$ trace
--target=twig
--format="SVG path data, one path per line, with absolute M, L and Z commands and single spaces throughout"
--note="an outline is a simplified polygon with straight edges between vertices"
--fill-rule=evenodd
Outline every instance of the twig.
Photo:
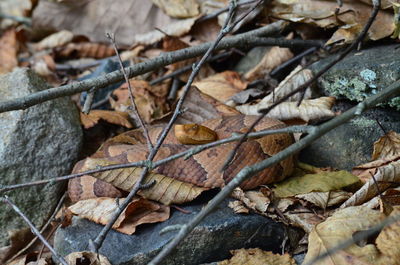
M 83 108 L 82 109 L 82 113 L 88 115 L 91 109 L 94 97 L 95 91 L 94 89 L 91 89 L 87 94 L 84 104 Z
M 309 80 L 299 87 L 277 101 L 267 108 L 259 111 L 261 114 L 257 120 L 253 123 L 243 137 L 231 152 L 223 166 L 221 170 L 225 170 L 231 163 L 236 153 L 240 146 L 245 140 L 245 136 L 248 132 L 252 131 L 257 124 L 274 108 L 281 103 L 285 101 L 292 96 L 298 93 L 303 91 L 298 103 L 299 106 L 304 96 L 305 90 L 321 76 L 337 63 L 350 53 L 353 49 L 357 47 L 358 43 L 362 41 L 376 17 L 380 8 L 380 0 L 373 0 L 373 9 L 371 14 L 365 26 L 355 41 L 342 53 L 334 60 L 330 63 L 324 67 L 318 72 Z M 362 105 L 358 104 L 359 108 L 362 108 Z M 360 112 L 361 111 L 357 111 L 356 113 Z
M 173 115 L 168 124 L 163 130 L 157 141 L 156 145 L 150 152 L 147 158 L 147 163 L 146 167 L 142 170 L 141 174 L 134 186 L 120 207 L 116 209 L 112 217 L 108 223 L 103 228 L 94 241 L 89 242 L 90 250 L 97 253 L 99 248 L 101 247 L 108 233 L 122 212 L 126 208 L 142 185 L 142 182 L 151 168 L 153 168 L 153 160 L 172 126 L 174 122 L 180 113 L 182 104 L 189 89 L 195 77 L 199 71 L 201 67 L 205 62 L 209 55 L 212 53 L 219 42 L 228 32 L 229 27 L 228 26 L 233 16 L 235 8 L 234 1 L 231 1 L 229 14 L 224 26 L 217 37 L 215 41 L 209 48 L 205 54 L 194 68 L 183 90 L 183 95 L 179 100 Z
M 299 54 L 292 58 L 287 61 L 286 61 L 277 67 L 273 69 L 270 73 L 270 76 L 274 76 L 275 75 L 280 71 L 290 65 L 295 63 L 300 60 L 304 57 L 316 51 L 317 49 L 317 47 L 312 47 L 308 49 Z
M 0 113 L 13 110 L 25 109 L 43 102 L 65 96 L 69 96 L 94 88 L 98 89 L 123 80 L 123 76 L 122 71 L 118 70 L 95 78 L 72 83 L 70 84 L 33 93 L 27 96 L 0 102 Z M 125 68 L 129 78 L 149 72 L 157 68 L 165 66 L 173 63 L 202 55 L 213 43 L 209 42 L 204 44 L 175 51 L 166 53 L 153 59 Z M 252 38 L 259 37 L 275 33 L 281 30 L 286 23 L 282 21 L 278 21 L 261 28 L 252 31 L 225 38 L 214 50 L 229 49 L 233 47 L 245 47 L 254 45 Z M 276 39 L 270 39 L 269 45 L 276 46 Z
M 214 18 L 218 16 L 223 13 L 227 12 L 229 9 L 229 7 L 224 7 L 212 13 L 199 18 L 196 22 L 197 23 Z M 248 5 L 252 4 L 258 1 L 259 0 L 249 0 L 247 1 L 239 1 L 237 2 L 237 6 L 241 6 Z
M 123 74 L 125 81 L 127 84 L 129 92 L 129 96 L 133 110 L 139 122 L 140 126 L 143 130 L 143 134 L 146 140 L 148 147 L 149 151 L 153 149 L 153 145 L 149 136 L 148 130 L 144 123 L 142 118 L 139 112 L 136 104 L 134 100 L 135 98 L 133 94 L 133 91 L 127 74 L 123 65 L 123 63 L 118 50 L 117 45 L 115 41 L 115 36 L 110 34 L 111 33 L 106 33 L 107 38 L 109 39 L 113 46 L 114 50 L 119 62 L 121 70 Z
M 56 260 L 62 264 L 64 265 L 68 265 L 68 264 L 63 257 L 59 256 L 58 254 L 49 243 L 41 234 L 28 218 L 24 215 L 21 211 L 8 197 L 7 195 L 0 199 L 5 203 L 6 203 L 10 206 L 11 206 L 14 211 L 23 218 L 23 220 L 27 223 L 31 230 L 33 234 L 35 234 L 51 252 Z
M 301 150 L 323 135 L 342 124 L 350 120 L 356 116 L 357 106 L 323 124 L 315 128 L 315 130 L 308 135 L 284 150 L 265 160 L 254 165 L 243 168 L 209 203 L 191 220 L 186 224 L 182 225 L 182 228 L 172 241 L 164 247 L 161 251 L 153 260 L 150 264 L 156 264 L 173 251 L 176 247 L 193 229 L 201 221 L 210 213 L 237 187 L 244 181 L 264 169 L 272 166 Z M 400 94 L 400 79 L 382 91 L 375 95 L 370 97 L 360 104 L 364 105 L 366 109 L 372 108 L 377 104 L 385 101 Z

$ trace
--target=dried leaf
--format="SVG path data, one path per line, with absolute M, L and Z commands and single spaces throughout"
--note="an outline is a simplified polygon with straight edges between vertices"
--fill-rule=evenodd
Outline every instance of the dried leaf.
M 69 265 L 80 265 L 84 262 L 81 261 L 85 261 L 84 264 L 97 265 L 111 265 L 111 264 L 106 257 L 98 253 L 88 252 L 89 251 L 84 251 L 82 252 L 75 252 L 68 254 L 65 258 Z
M 79 43 L 69 43 L 66 45 L 55 50 L 55 56 L 60 59 L 67 58 L 69 59 L 74 58 L 91 58 L 100 59 L 113 56 L 115 53 L 113 46 L 99 43 L 85 42 L 81 42 Z
M 372 160 L 384 159 L 388 157 L 396 156 L 400 156 L 400 134 L 397 133 L 393 131 L 391 131 L 374 143 L 374 148 L 372 156 Z
M 231 71 L 226 71 L 212 76 L 210 76 L 200 81 L 193 83 L 193 85 L 197 87 L 200 91 L 220 101 L 221 102 L 225 102 L 237 93 L 245 89 L 248 83 L 242 81 L 239 74 L 235 72 Z
M 399 238 L 400 230 L 400 220 L 388 226 L 384 227 L 376 239 L 376 243 L 377 247 L 381 252 L 385 256 L 396 262 L 385 263 L 388 264 L 392 264 L 396 265 L 400 264 L 400 250 L 398 246 L 400 245 L 400 236 Z M 390 215 L 390 217 L 398 218 L 400 213 L 400 207 L 394 207 L 394 209 Z
M 133 199 L 119 217 L 113 226 L 114 229 L 122 233 L 129 234 L 135 233 L 137 226 L 141 224 L 162 222 L 168 219 L 170 211 L 169 207 L 152 202 L 142 198 Z M 100 224 L 105 225 L 111 220 L 116 210 L 125 199 L 103 198 L 97 198 L 80 201 L 69 207 L 69 209 L 73 214 Z
M 34 1 L 30 0 L 3 0 L 1 1 L 0 2 L 0 9 L 2 14 L 6 14 L 12 16 L 20 17 L 21 18 L 29 16 L 30 13 L 33 6 Z M 0 28 L 2 31 L 12 26 L 16 26 L 21 23 L 14 19 L 10 19 L 3 17 L 0 21 Z
M 300 194 L 305 194 L 311 192 L 324 192 L 338 190 L 345 187 L 352 185 L 359 182 L 358 178 L 346 171 L 341 171 L 327 172 L 323 172 L 315 174 L 306 174 L 302 176 L 295 176 L 285 180 L 282 182 L 275 184 L 276 188 L 272 189 L 277 197 L 287 197 L 294 196 Z
M 273 47 L 267 51 L 264 56 L 261 60 L 254 68 L 247 72 L 244 76 L 245 79 L 250 82 L 259 79 L 263 79 L 275 68 L 293 57 L 293 53 L 287 48 Z
M 196 0 L 152 0 L 154 4 L 155 4 L 160 8 L 168 15 L 175 18 L 188 18 L 193 17 L 199 15 L 199 6 Z
M 42 40 L 37 44 L 37 49 L 40 50 L 54 48 L 63 46 L 67 44 L 73 40 L 74 34 L 71 32 L 67 30 L 62 30 L 60 31 L 52 34 L 48 36 Z
M 400 182 L 400 161 L 394 161 L 387 165 L 378 168 L 374 176 L 376 183 L 373 178 L 370 178 L 368 182 L 364 184 L 362 188 L 361 188 L 350 198 L 346 202 L 341 205 L 341 209 L 342 208 L 354 205 L 358 205 L 372 198 L 378 194 L 378 190 L 376 186 L 377 184 L 379 187 L 379 191 L 383 192 L 385 190 L 393 183 Z
M 31 252 L 33 253 L 26 254 L 21 257 L 18 258 L 9 263 L 6 264 L 9 265 L 52 265 L 53 263 L 45 258 L 39 258 L 41 259 L 37 260 L 38 253 L 36 252 Z M 31 261 L 34 260 L 36 261 Z
M 218 262 L 218 265 L 240 265 L 244 264 L 253 265 L 297 265 L 294 259 L 290 257 L 287 253 L 283 255 L 275 254 L 270 251 L 264 251 L 260 249 L 256 248 L 252 248 L 250 249 L 244 249 L 232 250 L 233 257 L 231 259 Z
M 246 207 L 241 201 L 235 200 L 236 201 L 231 201 L 228 203 L 228 207 L 229 207 L 235 212 L 233 213 L 240 214 L 247 214 L 249 213 L 249 209 L 247 208 Z
M 152 1 L 145 0 L 123 1 L 117 5 L 113 2 L 106 0 L 101 0 L 93 1 L 85 0 L 83 1 L 66 1 L 60 2 L 40 1 L 33 13 L 32 19 L 34 28 L 37 32 L 50 31 L 69 30 L 76 35 L 82 35 L 87 37 L 93 42 L 107 42 L 104 33 L 111 32 L 117 36 L 117 44 L 122 45 L 129 46 L 140 43 L 147 44 L 155 43 L 163 38 L 164 34 L 154 29 L 159 28 L 171 36 L 180 36 L 188 32 L 197 18 L 179 19 L 175 19 L 171 18 L 153 4 Z M 103 15 L 107 9 L 107 16 Z
M 312 259 L 336 246 L 346 239 L 351 238 L 354 233 L 366 230 L 382 221 L 385 217 L 381 212 L 362 207 L 351 207 L 339 210 L 325 221 L 317 225 L 309 235 L 309 242 L 308 251 L 304 261 L 304 263 L 309 263 Z M 341 251 L 336 252 L 329 255 L 324 259 L 313 264 L 373 264 L 379 255 L 378 251 L 375 246 L 371 244 L 361 247 L 353 243 L 352 245 Z M 356 263 L 349 263 L 349 261 L 353 261 Z
M 7 260 L 17 253 L 18 253 L 18 251 L 24 248 L 28 242 L 34 238 L 33 234 L 29 228 L 20 228 L 22 229 L 8 231 L 8 239 L 10 243 L 10 245 L 1 247 L 0 250 L 0 264 L 5 264 Z
M 284 102 L 280 104 L 271 110 L 266 116 L 269 117 L 285 121 L 285 120 L 289 120 L 300 119 L 307 122 L 322 120 L 336 116 L 335 114 L 331 109 L 335 101 L 335 97 L 322 97 L 320 98 L 307 100 L 303 100 L 299 107 L 296 102 Z M 262 105 L 254 105 L 247 104 L 239 106 L 235 108 L 245 115 L 259 115 L 259 111 L 262 112 L 262 110 L 270 106 L 270 104 Z
M 88 115 L 81 113 L 80 114 L 81 122 L 83 126 L 87 129 L 92 127 L 96 125 L 99 121 L 101 119 L 109 123 L 123 126 L 127 128 L 132 128 L 133 126 L 131 122 L 129 120 L 129 114 L 124 112 L 115 111 L 101 110 L 91 110 L 89 114 Z
M 17 56 L 19 49 L 19 41 L 18 43 L 16 32 L 14 28 L 10 28 L 4 32 L 3 33 L 0 39 L 0 74 L 4 74 L 12 71 L 14 67 L 18 67 L 18 61 Z
M 329 192 L 313 192 L 305 194 L 299 194 L 294 197 L 299 198 L 307 201 L 312 203 L 317 206 L 323 209 L 343 202 L 350 198 L 352 194 L 348 192 L 342 191 L 333 191 Z
M 160 202 L 166 205 L 175 204 L 181 204 L 185 202 L 191 201 L 198 196 L 204 191 L 208 189 L 206 188 L 200 187 L 173 179 L 160 174 L 153 173 L 149 173 L 144 184 L 151 183 L 155 180 L 156 184 L 147 189 L 140 190 L 137 194 L 149 199 Z M 142 170 L 141 168 L 126 168 L 124 169 L 117 169 L 109 171 L 92 174 L 91 176 L 104 181 L 113 185 L 116 187 L 125 191 L 130 191 L 139 178 Z M 107 159 L 93 158 L 88 158 L 84 160 L 84 165 L 80 171 L 84 171 L 97 168 L 100 166 L 105 166 L 118 163 Z
M 248 191 L 244 192 L 241 188 L 236 188 L 233 192 L 231 196 L 236 199 L 240 200 L 247 207 L 257 212 L 263 213 L 267 212 L 269 206 L 271 202 L 269 198 L 259 191 Z

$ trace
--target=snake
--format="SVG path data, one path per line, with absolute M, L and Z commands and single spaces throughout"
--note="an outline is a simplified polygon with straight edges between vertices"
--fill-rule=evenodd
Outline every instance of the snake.
M 225 143 L 198 153 L 186 158 L 182 157 L 163 164 L 153 170 L 153 172 L 201 187 L 208 188 L 222 188 L 236 176 L 242 168 L 260 162 L 282 151 L 294 142 L 293 136 L 288 133 L 266 135 L 258 138 L 250 138 L 241 144 L 228 168 L 223 171 L 221 169 L 227 158 L 237 144 L 236 142 Z M 156 161 L 184 151 L 193 148 L 193 144 L 200 144 L 214 140 L 228 138 L 238 133 L 244 134 L 259 117 L 251 115 L 235 115 L 206 120 L 200 124 L 182 125 L 175 126 L 175 130 L 168 133 L 163 144 L 154 159 Z M 123 163 L 141 161 L 146 159 L 149 152 L 143 132 L 138 128 L 121 134 L 107 141 L 103 145 L 92 157 L 107 157 L 116 158 Z M 72 202 L 90 198 L 101 197 L 121 197 L 124 193 L 110 184 L 90 176 L 71 179 L 68 185 L 68 192 Z M 294 167 L 295 157 L 291 155 L 278 163 L 261 171 L 244 181 L 240 187 L 245 190 L 253 189 L 259 186 L 278 182 L 284 179 L 292 173 Z M 255 126 L 254 131 L 269 130 L 284 128 L 285 124 L 278 120 L 265 117 Z M 154 144 L 163 130 L 162 126 L 148 127 L 148 135 Z M 190 135 L 189 144 L 181 144 L 182 139 Z M 211 138 L 203 141 L 201 136 L 205 132 Z M 76 164 L 74 171 L 78 171 L 82 161 Z

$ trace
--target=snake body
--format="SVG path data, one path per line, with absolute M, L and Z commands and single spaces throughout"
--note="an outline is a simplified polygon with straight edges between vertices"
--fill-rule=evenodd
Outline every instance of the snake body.
M 233 178 L 244 167 L 261 161 L 281 151 L 293 143 L 293 137 L 289 134 L 282 133 L 265 136 L 257 139 L 249 139 L 241 145 L 229 167 L 223 173 L 220 170 L 229 154 L 235 146 L 235 142 L 228 143 L 203 151 L 188 158 L 180 158 L 164 164 L 154 170 L 154 172 L 202 187 L 209 188 L 221 188 Z M 148 150 L 142 132 L 138 130 L 133 130 L 122 134 L 106 142 L 94 156 L 117 158 L 122 162 L 132 162 L 145 160 L 148 154 Z M 109 184 L 86 175 L 85 177 L 69 180 L 69 195 L 73 201 L 94 197 L 109 196 L 120 196 L 119 191 Z M 236 115 L 204 121 L 201 125 L 205 126 L 214 131 L 218 139 L 222 139 L 232 136 L 232 133 L 244 133 L 251 124 L 256 120 L 258 116 L 242 115 Z M 294 158 L 291 156 L 277 164 L 264 170 L 242 183 L 241 188 L 246 189 L 251 189 L 264 184 L 268 184 L 279 181 L 290 175 L 293 169 Z M 172 131 L 167 136 L 162 146 L 155 157 L 155 161 L 165 158 L 193 147 L 194 146 L 179 144 Z M 275 119 L 265 118 L 255 127 L 255 131 L 283 128 L 285 124 Z M 154 144 L 162 131 L 162 127 L 151 127 L 149 131 L 150 138 Z

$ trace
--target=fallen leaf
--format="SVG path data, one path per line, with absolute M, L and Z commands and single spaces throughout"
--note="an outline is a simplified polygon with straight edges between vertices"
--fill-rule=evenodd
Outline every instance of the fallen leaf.
M 137 198 L 131 201 L 114 224 L 113 229 L 126 234 L 134 234 L 137 226 L 143 224 L 150 223 L 163 222 L 169 218 L 170 211 L 169 207 L 152 202 L 142 198 Z M 116 210 L 125 199 L 103 198 L 96 198 L 80 201 L 69 207 L 69 209 L 73 214 L 100 224 L 105 225 L 111 220 Z
M 68 254 L 65 258 L 69 265 L 79 265 L 83 264 L 98 265 L 111 265 L 111 264 L 106 257 L 98 253 L 88 252 L 89 251 L 85 251 L 81 252 L 75 252 Z
M 160 174 L 153 173 L 149 173 L 145 181 L 144 185 L 155 181 L 156 184 L 147 189 L 140 190 L 138 194 L 146 198 L 163 203 L 164 205 L 177 204 L 181 204 L 185 202 L 191 201 L 208 188 L 198 187 L 192 184 L 183 182 Z M 139 178 L 142 170 L 141 168 L 125 168 L 123 169 L 118 169 L 92 174 L 91 176 L 109 183 L 122 190 L 126 191 L 130 191 Z M 85 171 L 104 166 L 116 164 L 117 162 L 112 161 L 102 158 L 86 158 L 83 166 L 79 171 Z
M 28 242 L 34 238 L 34 236 L 30 229 L 26 227 L 27 228 L 20 228 L 22 229 L 8 231 L 8 240 L 10 243 L 10 245 L 1 247 L 0 250 L 0 264 L 5 264 L 7 260 L 11 258 L 14 255 L 20 250 L 24 248 Z
M 241 188 L 237 188 L 232 192 L 231 196 L 236 199 L 241 201 L 248 208 L 260 213 L 266 213 L 271 202 L 269 198 L 259 191 L 248 191 L 244 192 Z
M 250 249 L 246 249 L 230 250 L 233 255 L 231 259 L 218 262 L 218 265 L 240 265 L 244 264 L 253 265 L 297 265 L 294 259 L 290 257 L 288 253 L 281 255 L 272 253 L 271 251 L 264 251 L 260 249 L 256 248 L 252 248 Z
M 131 122 L 129 120 L 129 114 L 124 112 L 115 111 L 101 110 L 91 110 L 88 115 L 83 113 L 80 113 L 81 122 L 85 129 L 86 129 L 90 128 L 94 126 L 98 123 L 100 119 L 105 121 L 109 123 L 123 126 L 127 128 L 132 128 L 133 126 Z
M 374 179 L 371 177 L 368 182 L 367 182 L 350 198 L 340 206 L 342 208 L 354 205 L 359 205 L 379 194 L 377 187 L 377 184 L 380 192 L 385 191 L 389 187 L 390 187 L 392 183 L 400 182 L 400 161 L 395 161 L 388 164 L 384 166 L 379 167 L 374 175 Z
M 14 28 L 11 28 L 3 32 L 0 39 L 0 74 L 4 74 L 12 71 L 13 69 L 14 68 L 18 66 L 18 60 L 17 56 L 19 49 L 19 41 L 18 43 L 16 32 Z
M 325 192 L 337 190 L 354 184 L 360 181 L 357 177 L 346 171 L 340 170 L 342 171 L 327 172 L 323 172 L 315 174 L 306 174 L 302 176 L 297 176 L 287 179 L 282 182 L 275 184 L 276 188 L 272 189 L 277 197 L 287 197 L 294 196 L 300 194 L 305 194 L 311 192 Z
M 305 200 L 323 209 L 327 209 L 326 208 L 343 202 L 350 198 L 352 194 L 348 192 L 342 191 L 331 191 L 329 192 L 312 192 L 305 194 L 301 194 L 294 196 L 297 198 Z
M 315 99 L 303 100 L 299 107 L 296 102 L 284 102 L 280 104 L 271 110 L 266 116 L 284 121 L 287 120 L 291 120 L 300 119 L 306 122 L 317 121 L 327 119 L 335 116 L 335 113 L 330 109 L 334 106 L 335 98 L 333 97 L 322 97 Z M 248 115 L 257 115 L 272 104 L 260 105 L 256 105 L 244 104 L 235 108 L 243 114 Z
M 396 265 L 400 264 L 400 250 L 398 246 L 400 245 L 400 236 L 399 238 L 400 230 L 400 221 L 398 220 L 390 225 L 383 228 L 376 239 L 376 243 L 377 247 L 383 255 L 389 258 L 392 262 L 385 264 L 391 264 Z M 389 217 L 398 218 L 400 214 L 400 207 L 395 207 Z
M 263 95 L 265 95 L 265 91 L 262 90 L 257 88 L 250 88 L 252 89 L 247 89 L 236 94 L 231 97 L 231 100 L 236 104 L 243 104 L 249 101 L 253 98 L 257 98 Z
M 50 259 L 43 258 L 37 259 L 38 255 L 38 252 L 31 252 L 31 253 L 23 255 L 20 257 L 9 263 L 6 264 L 9 265 L 51 265 L 53 264 Z
M 154 4 L 155 4 L 160 8 L 168 15 L 171 17 L 178 18 L 188 18 L 193 17 L 199 15 L 199 6 L 196 0 L 152 0 Z
M 74 34 L 71 32 L 67 30 L 62 30 L 60 31 L 52 34 L 41 40 L 36 46 L 38 50 L 40 50 L 54 48 L 63 46 L 67 44 L 73 40 Z
M 55 49 L 55 54 L 56 58 L 60 59 L 83 58 L 91 58 L 100 59 L 109 57 L 114 56 L 115 52 L 112 46 L 106 44 L 87 42 L 81 42 L 77 43 L 69 43 L 59 48 Z M 122 58 L 122 53 L 121 56 Z
M 0 1 L 0 9 L 2 14 L 6 14 L 9 15 L 23 18 L 27 18 L 27 16 L 29 16 L 31 11 L 34 6 L 35 1 L 29 0 L 4 0 Z M 16 26 L 21 23 L 14 19 L 9 19 L 5 17 L 1 17 L 3 18 L 0 21 L 0 28 L 2 31 L 12 26 Z
M 229 207 L 235 212 L 233 213 L 240 214 L 247 214 L 249 213 L 249 209 L 240 201 L 238 200 L 234 200 L 236 201 L 231 201 L 228 203 L 228 207 Z
M 235 72 L 231 71 L 227 71 L 213 75 L 192 84 L 195 86 L 202 92 L 220 101 L 221 102 L 225 102 L 237 93 L 242 91 L 246 88 L 247 84 L 246 82 L 242 81 L 239 74 Z
M 374 148 L 372 156 L 372 160 L 384 159 L 385 158 L 395 156 L 399 156 L 400 154 L 400 135 L 393 131 L 391 131 L 374 143 Z
M 293 57 L 293 53 L 291 52 L 289 48 L 283 48 L 275 46 L 268 50 L 263 57 L 259 63 L 252 69 L 247 72 L 244 76 L 245 80 L 249 82 L 259 79 L 263 79 L 275 68 Z
M 345 240 L 351 238 L 354 233 L 366 230 L 382 221 L 385 217 L 383 213 L 360 206 L 358 207 L 351 207 L 339 210 L 325 221 L 317 225 L 309 235 L 308 242 L 309 240 L 308 251 L 304 260 L 304 263 L 308 263 L 314 258 L 337 246 Z M 330 254 L 324 259 L 313 264 L 373 264 L 379 256 L 379 252 L 374 245 L 369 244 L 363 247 L 361 247 L 355 244 L 353 244 L 343 250 Z M 350 263 L 348 262 L 355 259 L 354 263 Z

